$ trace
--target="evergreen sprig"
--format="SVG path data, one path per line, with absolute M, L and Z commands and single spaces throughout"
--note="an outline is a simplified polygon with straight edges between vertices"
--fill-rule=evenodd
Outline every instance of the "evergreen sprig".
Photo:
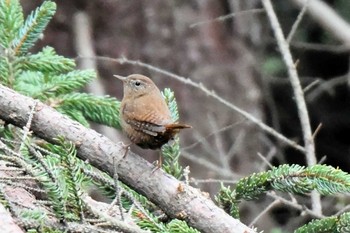
M 135 217 L 137 225 L 140 226 L 141 229 L 146 229 L 151 231 L 152 232 L 169 232 L 166 225 L 158 220 L 154 215 L 147 210 L 145 210 L 147 213 L 147 215 L 146 215 L 139 210 L 134 210 L 133 212 L 133 216 Z
M 68 94 L 86 85 L 96 74 L 91 70 L 75 70 L 65 74 L 56 75 L 50 74 L 46 75 L 43 73 L 36 71 L 28 71 L 22 72 L 20 76 L 16 79 L 14 84 L 14 88 L 21 93 L 44 101 L 48 100 L 50 98 L 54 99 L 58 99 L 60 95 Z
M 346 193 L 350 192 L 350 174 L 326 165 L 316 165 L 308 167 L 297 165 L 289 165 L 285 164 L 278 167 L 274 167 L 270 171 L 254 174 L 244 178 L 239 181 L 236 187 L 236 198 L 248 200 L 255 199 L 269 190 L 274 190 L 298 194 L 309 194 L 313 189 L 324 195 L 329 195 L 337 193 Z
M 350 175 L 347 173 L 337 168 L 334 168 L 331 166 L 317 164 L 311 167 L 307 167 L 305 170 L 305 173 L 308 178 L 312 179 L 316 190 L 323 195 L 329 195 L 337 193 L 350 193 Z
M 269 180 L 270 175 L 269 172 L 262 172 L 260 173 L 255 173 L 247 177 L 241 179 L 237 184 L 235 189 L 236 193 L 236 198 L 237 200 L 241 199 L 250 200 L 258 198 L 261 195 L 268 191 L 270 186 L 270 178 Z
M 1 56 L 0 59 L 0 83 L 4 85 L 9 86 L 9 79 L 13 79 L 11 78 L 10 77 L 10 66 L 11 66 L 7 58 L 3 56 Z
M 0 1 L 0 42 L 1 48 L 6 48 L 10 47 L 11 43 L 12 42 L 19 31 L 19 29 L 22 25 L 24 20 L 23 18 L 22 8 L 19 1 L 17 0 L 10 0 L 4 1 Z
M 167 225 L 169 232 L 174 233 L 200 233 L 199 231 L 193 228 L 188 226 L 186 222 L 176 219 L 175 219 L 168 223 Z
M 179 118 L 178 108 L 174 92 L 169 88 L 165 88 L 162 92 L 162 94 L 169 108 L 171 115 L 173 121 L 176 122 L 180 119 Z
M 74 119 L 76 114 L 80 112 L 85 119 L 86 122 L 78 121 L 82 123 L 88 122 L 86 120 L 92 121 L 98 123 L 107 125 L 115 128 L 120 129 L 119 115 L 120 103 L 117 99 L 113 97 L 103 96 L 96 96 L 91 94 L 83 93 L 71 93 L 64 95 L 60 96 L 57 108 L 57 110 L 61 111 L 67 114 Z
M 219 192 L 215 197 L 215 199 L 219 206 L 223 209 L 233 217 L 239 219 L 239 210 L 238 206 L 239 202 L 236 198 L 236 194 L 235 190 L 231 190 L 230 186 L 226 187 L 222 184 Z
M 15 55 L 21 55 L 28 52 L 28 51 L 34 44 L 37 41 L 56 11 L 56 3 L 49 1 L 44 1 L 42 5 L 29 15 L 23 25 L 19 29 L 17 36 L 13 39 L 12 46 L 13 51 Z
M 316 186 L 313 181 L 313 176 L 305 176 L 305 167 L 298 165 L 289 165 L 285 164 L 278 167 L 273 167 L 269 174 L 269 181 L 271 184 L 272 188 L 276 190 L 281 191 L 299 194 L 305 194 L 311 192 Z
M 162 155 L 164 158 L 163 168 L 165 172 L 172 175 L 178 179 L 182 178 L 182 173 L 183 169 L 181 165 L 179 163 L 179 158 L 181 154 L 180 151 L 180 143 L 178 135 L 176 135 L 175 138 L 168 143 L 162 146 Z M 178 121 L 179 117 L 178 109 L 177 104 L 174 93 L 171 89 L 167 88 L 165 88 L 162 93 L 163 96 L 170 110 L 171 116 L 173 121 L 176 122 Z
M 86 183 L 92 183 L 86 179 L 84 174 L 81 171 L 83 167 L 88 166 L 76 157 L 77 152 L 75 146 L 71 143 L 65 141 L 60 137 L 57 141 L 58 145 L 47 143 L 43 145 L 45 150 L 51 152 L 39 159 L 37 155 L 33 157 L 32 162 L 35 166 L 36 176 L 39 177 L 44 187 L 48 194 L 48 198 L 51 202 L 54 212 L 59 219 L 66 220 L 80 220 L 83 218 L 82 214 L 85 207 L 81 199 L 82 189 Z
M 75 219 L 84 220 L 84 211 L 85 207 L 84 203 L 81 198 L 83 193 L 82 191 L 83 183 L 85 179 L 85 175 L 81 171 L 82 169 L 81 162 L 76 156 L 77 151 L 72 143 L 65 143 L 62 140 L 64 152 L 60 155 L 61 160 L 61 164 L 63 168 L 62 171 L 65 183 L 64 189 L 64 193 L 66 193 L 66 202 L 69 206 L 69 214 L 71 215 L 70 219 Z
M 239 180 L 234 190 L 232 190 L 228 187 L 221 185 L 221 189 L 215 198 L 219 205 L 228 213 L 235 218 L 239 217 L 238 205 L 241 200 L 251 200 L 256 199 L 260 196 L 265 194 L 267 191 L 272 190 L 303 195 L 315 190 L 324 195 L 329 195 L 337 193 L 350 193 L 350 174 L 330 166 L 317 164 L 317 165 L 306 167 L 298 165 L 289 165 L 285 164 L 278 167 L 274 167 L 270 170 L 265 172 L 255 173 Z M 324 224 L 321 225 L 328 227 L 331 220 L 325 221 Z
M 17 66 L 17 69 L 24 70 L 33 71 L 37 71 L 45 73 L 57 73 L 59 74 L 63 72 L 68 72 L 73 70 L 75 66 L 75 63 L 73 59 L 68 58 L 58 55 L 52 47 L 47 46 L 42 49 L 42 51 L 35 54 L 29 54 L 25 56 L 19 57 L 16 61 L 15 65 Z
M 44 48 L 39 52 L 35 54 L 28 53 L 28 49 L 32 47 L 42 33 L 55 12 L 56 8 L 56 4 L 51 1 L 46 1 L 28 16 L 24 23 L 22 9 L 18 0 L 12 0 L 10 1 L 1 1 L 0 6 L 0 19 L 3 24 L 0 24 L 0 32 L 3 32 L 2 43 L 5 52 L 0 54 L 0 82 L 12 88 L 21 93 L 40 100 L 55 108 L 66 115 L 88 127 L 90 121 L 114 127 L 120 129 L 119 118 L 119 111 L 120 103 L 114 98 L 106 96 L 97 96 L 77 92 L 91 81 L 96 75 L 94 71 L 90 70 L 74 70 L 75 62 L 73 59 L 66 58 L 57 54 L 54 49 L 48 46 Z
M 33 171 L 34 175 L 40 179 L 40 183 L 44 189 L 47 193 L 47 197 L 51 204 L 54 213 L 58 219 L 64 221 L 67 214 L 66 206 L 64 199 L 64 194 L 61 189 L 62 184 L 58 178 L 60 174 L 61 170 L 57 165 L 58 163 L 57 159 L 53 158 L 47 159 L 42 162 L 46 165 L 43 166 L 39 163 L 37 163 Z M 50 169 L 52 176 L 48 175 L 48 171 L 46 169 Z
M 350 232 L 350 212 L 348 212 L 337 216 L 333 216 L 322 219 L 313 220 L 307 224 L 301 227 L 294 231 L 294 233 L 308 233 L 312 232 L 319 233 L 343 233 Z

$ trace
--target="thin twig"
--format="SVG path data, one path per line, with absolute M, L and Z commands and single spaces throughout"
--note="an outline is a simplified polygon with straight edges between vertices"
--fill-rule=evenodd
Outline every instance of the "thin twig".
M 187 166 L 183 169 L 183 176 L 185 180 L 185 184 L 188 185 L 189 185 L 189 180 L 190 168 L 191 167 Z
M 242 120 L 229 125 L 223 127 L 217 130 L 213 131 L 209 134 L 204 137 L 203 137 L 199 140 L 198 140 L 192 144 L 182 148 L 182 150 L 187 150 L 191 149 L 200 144 L 206 142 L 208 138 L 216 134 L 221 133 L 234 127 L 239 125 L 245 121 L 246 120 Z
M 264 9 L 259 8 L 261 9 L 251 9 L 238 12 L 231 13 L 226 15 L 220 16 L 216 18 L 203 21 L 191 24 L 189 27 L 192 28 L 206 24 L 218 22 L 221 22 L 234 17 L 247 14 L 251 14 L 260 13 L 264 12 Z
M 345 45 L 349 47 L 350 45 L 350 26 L 348 22 L 337 12 L 332 8 L 324 1 L 318 0 L 311 0 L 313 1 L 305 0 L 290 0 L 294 3 L 300 7 L 304 7 L 305 3 L 309 1 L 307 12 L 314 20 L 317 23 L 322 27 L 329 32 L 329 34 L 341 41 Z
M 223 139 L 222 139 L 220 134 L 214 134 L 214 141 L 218 152 L 216 158 L 218 158 L 219 161 L 223 169 L 227 170 L 231 170 L 228 158 L 224 149 L 223 143 Z M 213 116 L 210 114 L 208 117 L 208 121 L 211 126 L 212 130 L 214 130 L 218 128 L 217 122 L 215 121 Z
M 309 166 L 315 165 L 317 161 L 315 153 L 315 147 L 312 135 L 312 131 L 305 100 L 296 69 L 292 56 L 289 49 L 289 46 L 284 36 L 280 25 L 270 0 L 262 0 L 263 5 L 267 13 L 279 47 L 284 61 L 286 63 L 290 81 L 292 86 L 295 98 L 302 130 L 303 134 L 304 143 L 306 159 Z M 321 215 L 322 213 L 322 209 L 320 197 L 320 194 L 315 191 L 311 192 L 312 209 L 316 212 Z
M 267 195 L 268 196 L 280 201 L 284 204 L 298 210 L 303 211 L 309 215 L 313 217 L 321 219 L 325 217 L 325 216 L 307 208 L 306 206 L 302 205 L 295 201 L 291 201 L 277 195 L 273 192 L 268 192 Z
M 30 111 L 27 123 L 25 127 L 23 127 L 23 132 L 24 130 L 23 134 L 20 147 L 19 148 L 18 152 L 20 153 L 25 145 L 26 143 L 25 144 L 28 134 L 29 134 L 32 121 L 38 101 L 36 100 L 35 99 L 34 105 L 32 107 L 31 111 Z
M 337 54 L 342 54 L 347 53 L 350 51 L 350 47 L 346 45 L 333 45 L 329 44 L 313 43 L 297 41 L 292 41 L 290 44 L 290 46 L 296 48 L 305 50 L 309 50 L 316 51 L 332 53 Z
M 225 170 L 209 161 L 204 159 L 204 158 L 199 157 L 185 151 L 183 151 L 181 155 L 185 158 L 196 163 L 205 167 L 206 168 L 216 172 L 219 175 L 227 178 L 231 178 L 235 176 L 235 174 L 230 170 Z
M 262 154 L 258 152 L 257 154 L 262 161 L 267 165 L 268 165 L 270 169 L 274 167 L 273 166 Z
M 323 125 L 321 122 L 317 127 L 312 136 L 313 138 L 314 140 L 315 138 L 321 129 Z
M 229 108 L 238 113 L 259 127 L 264 131 L 269 134 L 295 149 L 304 153 L 305 153 L 305 149 L 299 145 L 295 142 L 287 138 L 283 135 L 272 128 L 265 124 L 260 120 L 251 114 L 243 110 L 232 103 L 230 101 L 226 100 L 218 95 L 212 90 L 211 90 L 206 87 L 201 83 L 194 82 L 193 80 L 175 74 L 165 70 L 140 61 L 134 60 L 130 60 L 124 57 L 115 59 L 107 57 L 100 56 L 92 57 L 84 57 L 78 56 L 77 59 L 96 59 L 116 62 L 120 64 L 127 64 L 139 66 L 162 74 L 175 79 L 185 84 L 196 88 L 200 90 L 209 96 L 215 99 Z
M 121 192 L 118 178 L 117 168 L 117 164 L 114 156 L 113 161 L 115 170 L 114 173 L 113 177 L 116 194 L 115 198 L 110 205 L 109 210 L 111 210 L 113 206 L 113 205 L 117 204 L 118 207 L 120 212 L 121 220 L 124 221 L 125 221 L 124 211 L 121 200 Z
M 305 15 L 309 2 L 309 0 L 307 0 L 307 1 L 304 5 L 302 9 L 298 15 L 296 20 L 293 25 L 290 32 L 287 37 L 287 43 L 290 44 L 296 31 L 302 20 L 304 15 Z
M 247 133 L 247 129 L 246 128 L 242 128 L 238 133 L 234 141 L 229 149 L 227 153 L 227 160 L 230 161 L 234 158 L 235 155 L 237 155 L 237 152 L 240 151 L 241 146 L 244 145 L 244 141 L 246 138 Z
M 193 179 L 188 183 L 192 183 L 197 185 L 200 184 L 205 183 L 203 184 L 210 183 L 220 183 L 233 184 L 237 184 L 238 182 L 238 180 L 233 180 L 229 179 L 231 180 L 215 179 L 207 179 L 203 180 L 199 179 Z M 244 176 L 240 177 L 243 178 L 243 177 Z
M 315 80 L 308 85 L 303 89 L 303 92 L 306 93 L 315 86 L 319 84 L 320 83 L 320 79 L 317 79 Z
M 330 95 L 335 95 L 335 89 L 337 86 L 347 84 L 348 80 L 348 75 L 343 75 L 345 76 L 341 76 L 330 79 L 332 80 L 322 81 L 321 83 L 318 87 L 309 92 L 306 97 L 309 103 L 310 102 L 315 101 L 321 94 L 326 93 Z
M 0 176 L 0 180 L 5 180 L 16 181 L 20 180 L 35 181 L 39 181 L 40 179 L 36 177 L 24 176 L 9 177 L 7 176 Z
M 350 205 L 348 205 L 346 206 L 340 210 L 335 214 L 333 215 L 338 216 L 344 213 L 349 211 L 350 209 Z
M 248 226 L 251 227 L 263 216 L 267 213 L 272 209 L 277 206 L 281 204 L 281 201 L 277 199 L 276 199 L 271 203 L 261 212 L 254 218 Z

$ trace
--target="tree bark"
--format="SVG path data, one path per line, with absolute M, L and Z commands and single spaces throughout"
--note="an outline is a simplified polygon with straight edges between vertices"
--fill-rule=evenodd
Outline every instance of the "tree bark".
M 254 231 L 230 216 L 217 206 L 209 199 L 203 195 L 200 190 L 194 188 L 186 185 L 173 177 L 165 173 L 160 169 L 152 173 L 153 166 L 140 157 L 131 152 L 123 160 L 124 150 L 122 146 L 114 143 L 104 136 L 98 133 L 93 130 L 89 129 L 61 114 L 52 108 L 42 103 L 36 104 L 36 111 L 33 118 L 31 129 L 37 136 L 51 142 L 55 142 L 54 138 L 62 136 L 67 140 L 74 142 L 78 148 L 78 156 L 84 160 L 88 160 L 91 164 L 113 176 L 115 168 L 121 181 L 143 194 L 165 211 L 171 217 L 175 217 L 187 221 L 189 225 L 203 232 L 250 233 Z M 35 100 L 17 93 L 9 88 L 0 85 L 0 118 L 6 122 L 21 127 L 25 126 L 28 119 L 28 114 L 35 103 Z M 183 186 L 184 190 L 179 191 L 179 186 Z

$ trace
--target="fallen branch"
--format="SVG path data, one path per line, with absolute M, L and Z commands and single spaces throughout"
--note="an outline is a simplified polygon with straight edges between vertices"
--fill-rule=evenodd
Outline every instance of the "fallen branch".
M 55 138 L 62 136 L 67 140 L 74 142 L 78 148 L 78 155 L 81 159 L 86 160 L 96 167 L 108 173 L 112 176 L 115 169 L 113 165 L 113 158 L 115 158 L 118 176 L 121 181 L 143 194 L 165 211 L 169 216 L 185 220 L 190 225 L 202 232 L 249 233 L 253 233 L 254 231 L 230 216 L 217 206 L 209 199 L 202 194 L 200 190 L 194 188 L 186 185 L 173 177 L 165 173 L 160 169 L 152 174 L 153 166 L 140 157 L 133 153 L 129 152 L 128 156 L 123 159 L 124 151 L 122 146 L 112 142 L 104 136 L 90 129 L 86 128 L 80 124 L 59 113 L 50 107 L 29 97 L 24 96 L 6 87 L 0 85 L 0 118 L 6 122 L 21 127 L 25 126 L 28 120 L 28 114 L 33 106 L 36 104 L 36 112 L 32 121 L 31 130 L 35 135 L 53 143 Z M 184 189 L 179 189 L 179 186 L 184 187 Z

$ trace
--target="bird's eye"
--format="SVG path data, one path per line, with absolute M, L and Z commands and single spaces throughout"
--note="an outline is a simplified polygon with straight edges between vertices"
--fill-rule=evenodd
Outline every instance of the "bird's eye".
M 141 82 L 140 81 L 136 81 L 135 84 L 135 86 L 140 86 L 141 84 Z

